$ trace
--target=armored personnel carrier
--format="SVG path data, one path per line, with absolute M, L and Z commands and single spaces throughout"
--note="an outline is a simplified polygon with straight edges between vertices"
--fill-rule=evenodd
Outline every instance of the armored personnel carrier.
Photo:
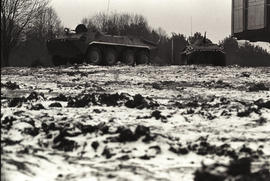
M 218 44 L 213 44 L 210 40 L 206 39 L 206 34 L 205 37 L 202 39 L 197 40 L 194 44 L 191 44 L 187 46 L 186 47 L 182 53 L 182 59 L 185 63 L 186 64 L 190 65 L 191 64 L 204 64 L 218 66 L 226 66 L 226 57 L 225 53 L 222 48 L 217 45 Z
M 150 51 L 156 48 L 154 43 L 146 40 L 133 37 L 125 36 L 117 36 L 107 35 L 98 31 L 92 31 L 87 29 L 85 25 L 79 24 L 73 32 L 66 28 L 65 31 L 65 35 L 49 41 L 47 43 L 47 47 L 49 52 L 52 57 L 53 64 L 57 66 L 69 63 L 80 63 L 85 62 L 90 64 L 101 65 L 106 65 L 110 66 L 116 64 L 117 61 L 120 61 L 128 65 L 141 64 L 145 64 L 149 63 L 150 55 Z

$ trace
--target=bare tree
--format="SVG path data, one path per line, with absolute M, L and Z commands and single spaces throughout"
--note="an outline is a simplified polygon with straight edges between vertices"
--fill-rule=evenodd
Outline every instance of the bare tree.
M 188 40 L 190 44 L 194 44 L 197 40 L 202 40 L 204 38 L 202 34 L 200 32 L 196 32 L 196 33 L 193 34 L 195 35 L 188 37 Z
M 87 18 L 83 18 L 81 22 L 82 24 L 86 25 L 87 29 L 91 31 L 97 31 L 98 29 L 94 23 L 93 23 L 91 19 Z
M 101 12 L 90 18 L 85 18 L 81 21 L 89 28 L 94 27 L 98 30 L 113 35 L 130 35 L 135 36 L 142 37 L 146 38 L 149 35 L 151 35 L 151 29 L 148 25 L 147 19 L 141 15 L 135 14 L 128 14 L 112 13 L 109 15 L 106 14 Z
M 8 62 L 10 53 L 12 49 L 13 48 L 14 48 L 18 42 L 23 32 L 32 25 L 33 21 L 38 14 L 39 14 L 41 9 L 44 9 L 48 3 L 48 1 L 46 0 L 1 0 L 1 58 L 3 62 L 3 66 L 8 66 Z
M 63 31 L 63 28 L 61 24 L 61 21 L 58 16 L 54 9 L 51 7 L 45 7 L 44 9 L 40 9 L 40 11 L 36 17 L 33 21 L 33 27 L 27 31 L 27 39 L 33 39 L 33 38 L 44 42 L 49 39 L 55 38 L 58 35 Z
M 107 17 L 105 13 L 99 13 L 97 14 L 91 18 L 91 22 L 95 25 L 97 29 L 101 31 L 105 31 L 107 26 Z

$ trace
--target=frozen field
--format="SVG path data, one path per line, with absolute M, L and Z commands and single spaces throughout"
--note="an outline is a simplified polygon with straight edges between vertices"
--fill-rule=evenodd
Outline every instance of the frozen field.
M 10 181 L 83 180 L 194 180 L 196 170 L 202 170 L 202 164 L 214 166 L 213 175 L 223 175 L 224 179 L 238 174 L 227 174 L 225 165 L 221 170 L 212 164 L 217 163 L 228 165 L 233 160 L 238 160 L 245 157 L 252 161 L 250 174 L 270 167 L 270 68 L 211 67 L 207 66 L 139 66 L 135 67 L 121 66 L 108 67 L 84 65 L 78 66 L 55 68 L 1 68 L 1 178 Z M 197 175 L 197 180 L 201 177 Z

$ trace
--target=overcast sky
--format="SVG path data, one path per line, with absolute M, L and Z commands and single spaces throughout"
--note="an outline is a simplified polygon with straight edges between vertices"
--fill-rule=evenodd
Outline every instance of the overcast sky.
M 147 19 L 151 27 L 155 28 L 162 27 L 169 35 L 173 32 L 180 33 L 187 35 L 191 35 L 191 18 L 192 20 L 192 29 L 193 33 L 197 31 L 203 33 L 206 31 L 209 38 L 215 42 L 216 42 L 231 34 L 231 0 L 110 0 L 110 12 L 121 12 L 136 13 L 144 15 Z M 55 9 L 61 19 L 64 26 L 66 27 L 73 28 L 81 22 L 82 18 L 91 16 L 99 12 L 107 12 L 107 5 L 109 0 L 52 0 L 51 4 Z

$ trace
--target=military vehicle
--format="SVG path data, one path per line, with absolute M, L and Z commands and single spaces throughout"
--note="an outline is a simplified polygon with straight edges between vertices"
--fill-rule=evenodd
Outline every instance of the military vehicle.
M 101 65 L 113 65 L 120 61 L 128 65 L 143 64 L 149 63 L 150 55 L 150 51 L 156 48 L 154 43 L 146 40 L 128 36 L 117 36 L 107 35 L 101 32 L 88 30 L 84 24 L 79 24 L 73 32 L 66 28 L 65 31 L 65 35 L 48 41 L 47 46 L 49 52 L 52 57 L 53 64 L 57 66 L 69 63 L 80 63 L 85 62 L 90 64 Z
M 182 59 L 184 62 L 184 64 L 189 64 L 187 65 L 194 64 L 205 64 L 217 66 L 225 66 L 226 64 L 226 57 L 225 53 L 222 48 L 217 45 L 218 44 L 213 44 L 210 40 L 206 38 L 206 34 L 203 39 L 196 40 L 194 44 L 190 44 L 186 47 L 182 53 Z

